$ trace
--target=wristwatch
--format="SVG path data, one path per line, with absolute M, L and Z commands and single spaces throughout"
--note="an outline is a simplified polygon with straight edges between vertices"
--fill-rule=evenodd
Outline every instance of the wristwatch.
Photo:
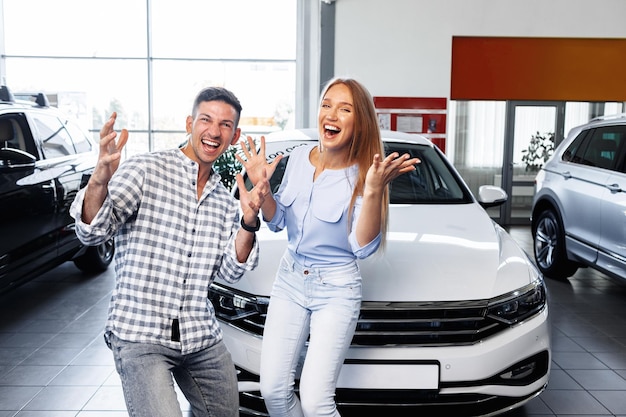
M 260 220 L 257 216 L 255 226 L 251 226 L 247 225 L 244 221 L 244 217 L 242 215 L 240 223 L 242 228 L 247 231 L 253 233 L 257 232 L 260 228 Z

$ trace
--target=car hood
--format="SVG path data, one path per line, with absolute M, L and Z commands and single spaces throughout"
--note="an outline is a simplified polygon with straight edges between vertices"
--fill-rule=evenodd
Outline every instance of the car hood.
M 503 229 L 492 221 L 487 214 L 477 203 L 469 204 L 429 205 L 391 205 L 390 210 L 390 223 L 386 247 L 367 259 L 359 261 L 363 274 L 363 301 L 453 301 L 487 299 L 511 292 L 532 282 L 539 275 L 526 254 Z M 279 261 L 286 247 L 286 232 L 273 233 L 264 228 L 258 234 L 260 249 L 260 259 L 258 267 L 253 271 L 246 273 L 238 283 L 227 285 L 252 294 L 265 296 L 269 295 Z

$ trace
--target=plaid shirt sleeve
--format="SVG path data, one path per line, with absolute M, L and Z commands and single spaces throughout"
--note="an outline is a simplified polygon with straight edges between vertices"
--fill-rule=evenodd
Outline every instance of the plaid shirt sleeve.
M 77 236 L 82 243 L 88 246 L 93 246 L 104 242 L 115 236 L 118 230 L 129 217 L 133 215 L 141 201 L 141 181 L 142 175 L 141 164 L 134 165 L 131 161 L 126 165 L 122 165 L 121 170 L 116 174 L 115 179 L 118 176 L 128 178 L 121 182 L 123 185 L 123 192 L 119 194 L 124 197 L 119 200 L 124 204 L 117 207 L 114 206 L 113 201 L 110 196 L 105 199 L 102 206 L 90 224 L 87 224 L 82 221 L 82 209 L 87 186 L 80 190 L 76 196 L 70 208 L 70 214 L 75 219 L 76 231 Z
M 238 281 L 245 271 L 253 270 L 258 264 L 259 252 L 258 241 L 255 237 L 253 246 L 246 262 L 242 263 L 238 262 L 235 244 L 235 239 L 240 228 L 239 224 L 239 215 L 233 225 L 232 232 L 220 270 L 217 276 L 218 277 L 232 283 Z

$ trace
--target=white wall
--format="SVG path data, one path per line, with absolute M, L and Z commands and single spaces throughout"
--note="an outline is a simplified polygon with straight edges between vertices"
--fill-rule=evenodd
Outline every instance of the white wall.
M 336 13 L 335 76 L 352 76 L 363 82 L 374 96 L 450 97 L 451 45 L 453 36 L 569 37 L 595 38 L 626 38 L 626 0 L 335 0 Z

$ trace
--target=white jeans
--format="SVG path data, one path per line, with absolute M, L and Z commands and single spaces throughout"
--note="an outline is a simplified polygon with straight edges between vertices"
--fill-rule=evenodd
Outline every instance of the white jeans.
M 306 268 L 296 263 L 288 253 L 282 259 L 273 288 L 264 333 L 260 369 L 261 391 L 271 417 L 286 416 L 339 416 L 334 399 L 335 389 L 339 373 L 352 339 L 359 315 L 361 300 L 361 276 L 356 262 L 344 266 L 328 268 Z M 308 336 L 309 342 L 300 377 L 299 390 L 300 400 L 294 392 L 299 362 Z

